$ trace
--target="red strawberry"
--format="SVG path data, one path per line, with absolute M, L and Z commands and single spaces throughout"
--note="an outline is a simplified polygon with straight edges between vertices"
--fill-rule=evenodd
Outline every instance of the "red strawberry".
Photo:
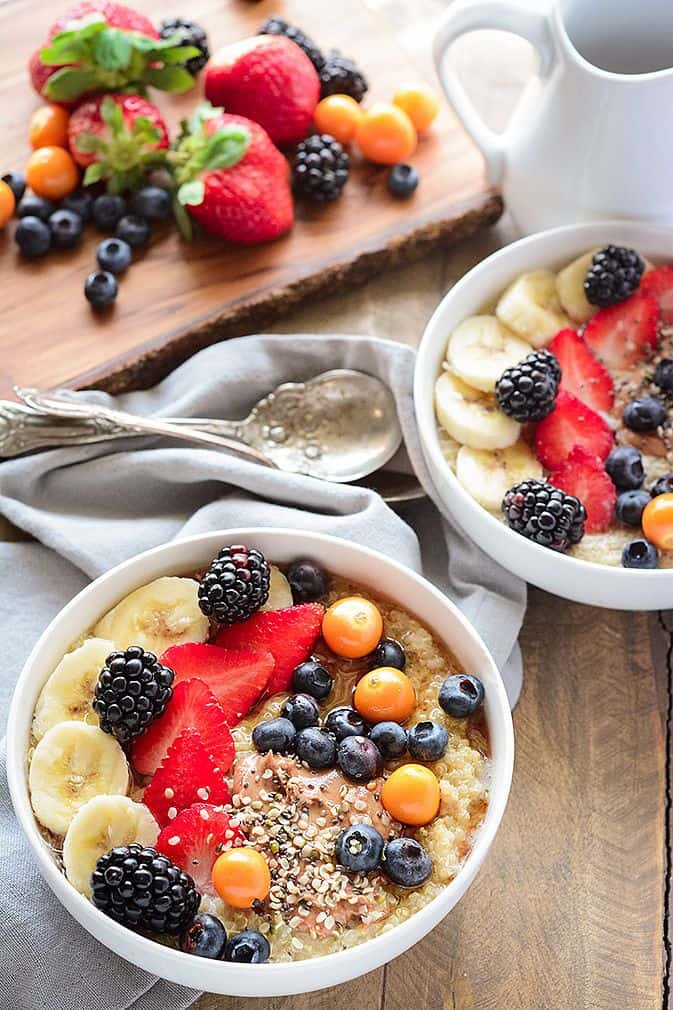
M 246 650 L 232 651 L 206 644 L 187 643 L 170 647 L 162 656 L 160 661 L 176 673 L 174 684 L 196 677 L 206 683 L 222 708 L 229 727 L 234 726 L 246 715 L 263 693 L 269 682 L 275 663 L 271 652 L 258 653 Z
M 651 270 L 644 274 L 640 287 L 641 293 L 655 297 L 658 304 L 662 321 L 667 324 L 673 324 L 673 264 Z
M 658 309 L 657 301 L 652 295 L 638 292 L 625 301 L 600 310 L 586 325 L 584 336 L 591 350 L 595 352 L 608 368 L 617 370 L 628 369 L 642 359 L 651 355 L 656 348 L 658 341 L 657 333 Z
M 129 31 L 135 31 L 153 38 L 158 39 L 159 35 L 151 21 L 143 14 L 125 5 L 109 0 L 80 0 L 54 21 L 48 33 L 49 41 L 62 32 L 71 30 L 78 27 L 78 22 L 93 20 L 97 14 L 110 26 Z
M 556 469 L 567 459 L 575 447 L 579 446 L 592 456 L 600 460 L 606 459 L 612 448 L 614 437 L 611 429 L 602 417 L 573 395 L 562 388 L 557 397 L 555 410 L 537 425 L 535 440 L 536 453 L 541 463 L 549 469 Z
M 309 603 L 269 612 L 258 612 L 246 621 L 220 629 L 215 643 L 222 647 L 235 649 L 250 648 L 256 651 L 270 651 L 274 657 L 276 665 L 266 690 L 269 695 L 288 690 L 295 667 L 310 657 L 320 634 L 324 609 L 319 603 Z
M 584 339 L 572 329 L 562 329 L 547 348 L 558 358 L 562 371 L 561 388 L 570 392 L 596 411 L 608 411 L 612 408 L 614 400 L 614 386 L 611 376 L 589 349 Z
M 275 239 L 292 227 L 294 214 L 288 164 L 261 126 L 247 119 L 204 106 L 189 123 L 190 133 L 183 139 L 173 157 L 177 165 L 178 201 L 204 229 L 222 238 L 245 244 L 253 244 Z M 188 223 L 181 215 L 178 220 L 183 232 L 189 234 Z
M 131 762 L 141 775 L 152 775 L 166 756 L 173 742 L 187 727 L 198 730 L 202 744 L 220 772 L 225 775 L 232 763 L 235 750 L 233 740 L 222 710 L 213 694 L 201 680 L 193 679 L 177 685 L 164 713 L 158 718 L 140 735 L 134 738 L 131 750 Z
M 245 837 L 237 826 L 232 825 L 229 815 L 222 809 L 210 804 L 197 803 L 180 813 L 168 826 L 164 827 L 157 838 L 156 849 L 170 859 L 193 878 L 197 888 L 202 893 L 215 895 L 212 879 L 212 866 L 221 852 L 243 844 Z
M 218 805 L 231 803 L 231 797 L 228 786 L 222 774 L 217 771 L 213 761 L 205 749 L 197 730 L 188 728 L 177 736 L 143 794 L 143 801 L 161 827 L 168 825 L 179 812 L 200 801 Z
M 587 513 L 585 528 L 587 533 L 598 533 L 608 529 L 614 518 L 614 510 L 617 497 L 615 487 L 600 461 L 578 445 L 570 454 L 567 460 L 549 474 L 549 482 L 558 488 L 580 499 Z
M 224 47 L 215 54 L 208 65 L 205 76 L 205 96 L 214 106 L 222 106 L 232 113 L 244 116 L 260 124 L 267 132 L 273 141 L 281 145 L 294 144 L 304 138 L 311 124 L 315 108 L 320 96 L 320 82 L 316 70 L 308 57 L 294 42 L 283 36 L 259 35 Z

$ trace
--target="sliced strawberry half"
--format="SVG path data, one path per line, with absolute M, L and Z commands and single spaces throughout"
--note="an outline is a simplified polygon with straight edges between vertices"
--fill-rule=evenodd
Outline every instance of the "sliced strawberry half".
M 202 893 L 215 895 L 212 879 L 212 870 L 214 862 L 223 851 L 242 845 L 246 838 L 238 827 L 232 824 L 230 816 L 222 809 L 210 804 L 197 803 L 182 812 L 159 833 L 155 848 L 170 859 L 193 878 L 197 888 Z
M 654 297 L 658 304 L 662 321 L 667 324 L 673 324 L 673 264 L 651 270 L 644 274 L 640 287 L 642 293 Z
M 134 739 L 131 750 L 132 763 L 138 772 L 144 775 L 152 775 L 163 761 L 176 738 L 187 728 L 193 728 L 198 731 L 202 744 L 221 774 L 225 774 L 233 762 L 235 750 L 232 736 L 221 706 L 203 681 L 193 679 L 179 684 L 174 688 L 173 695 L 163 714 L 152 723 L 144 732 Z
M 601 462 L 583 448 L 578 446 L 571 453 L 568 458 L 560 467 L 549 474 L 549 482 L 556 487 L 579 498 L 586 510 L 585 530 L 589 533 L 597 533 L 607 530 L 613 521 L 616 501 L 616 489 Z
M 555 410 L 537 425 L 535 437 L 536 455 L 543 465 L 552 470 L 558 467 L 568 458 L 575 447 L 579 446 L 596 459 L 605 460 L 611 451 L 614 439 L 612 430 L 602 417 L 571 393 L 561 389 L 557 397 Z
M 320 634 L 324 608 L 318 603 L 309 603 L 273 611 L 257 613 L 246 621 L 222 628 L 217 637 L 216 644 L 227 649 L 249 649 L 259 652 L 268 651 L 274 656 L 275 667 L 267 687 L 267 693 L 271 695 L 289 689 L 294 668 L 310 657 Z
M 210 688 L 223 710 L 229 727 L 236 725 L 251 709 L 266 689 L 275 666 L 274 656 L 269 652 L 255 652 L 248 650 L 228 650 L 215 645 L 188 643 L 171 647 L 163 654 L 160 661 L 175 671 L 175 684 L 194 678 L 202 680 Z
M 657 328 L 659 309 L 656 298 L 651 295 L 639 291 L 624 302 L 602 309 L 587 323 L 584 334 L 587 343 L 608 368 L 619 370 L 630 368 L 639 361 L 650 356 L 656 348 L 658 343 Z
M 614 385 L 610 374 L 590 350 L 582 336 L 572 329 L 567 328 L 562 330 L 555 336 L 548 349 L 557 357 L 562 371 L 561 388 L 566 390 L 596 411 L 610 411 L 614 402 Z
M 187 728 L 177 736 L 143 794 L 143 801 L 152 813 L 160 827 L 164 827 L 174 820 L 178 813 L 196 803 L 205 802 L 215 805 L 231 803 L 230 791 L 222 773 L 218 772 L 212 759 L 201 742 L 201 738 L 197 729 Z

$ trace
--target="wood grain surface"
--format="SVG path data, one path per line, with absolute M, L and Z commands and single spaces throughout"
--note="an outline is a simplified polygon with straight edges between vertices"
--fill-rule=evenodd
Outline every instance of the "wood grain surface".
M 95 230 L 80 247 L 36 262 L 20 261 L 7 228 L 0 238 L 0 270 L 3 281 L 3 308 L 0 317 L 0 395 L 7 395 L 13 383 L 55 385 L 77 378 L 77 385 L 99 385 L 111 391 L 151 385 L 196 350 L 221 338 L 257 330 L 291 309 L 326 292 L 367 282 L 374 274 L 469 236 L 501 215 L 501 200 L 485 184 L 481 157 L 445 105 L 434 129 L 422 140 L 414 159 L 423 181 L 412 201 L 393 200 L 384 186 L 385 170 L 354 158 L 352 177 L 342 199 L 325 207 L 298 206 L 295 230 L 276 242 L 252 248 L 236 247 L 208 237 L 187 245 L 169 225 L 162 228 L 125 278 L 113 311 L 94 315 L 83 297 L 84 278 L 94 268 Z M 207 27 L 213 47 L 255 33 L 264 18 L 274 12 L 302 25 L 327 47 L 337 47 L 357 58 L 371 80 L 370 98 L 389 98 L 402 81 L 432 77 L 428 44 L 420 60 L 399 44 L 386 13 L 357 0 L 343 0 L 338 4 L 300 0 L 249 2 L 242 0 L 202 0 L 188 10 Z M 22 168 L 27 155 L 26 122 L 39 101 L 28 83 L 25 62 L 67 0 L 7 0 L 0 4 L 0 129 L 3 137 L 2 170 Z M 181 98 L 153 93 L 172 127 L 199 100 L 201 87 Z M 155 19 L 185 11 L 183 0 L 141 0 L 139 7 Z

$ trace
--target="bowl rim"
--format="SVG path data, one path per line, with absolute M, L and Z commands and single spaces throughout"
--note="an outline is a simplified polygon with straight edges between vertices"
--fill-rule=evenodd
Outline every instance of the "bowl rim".
M 505 289 L 499 286 L 497 291 L 492 291 L 484 280 L 493 266 L 506 262 L 523 250 L 533 250 L 542 245 L 574 236 L 590 236 L 602 230 L 617 230 L 626 236 L 645 232 L 653 239 L 670 240 L 673 260 L 673 226 L 657 225 L 643 221 L 608 219 L 554 227 L 525 236 L 496 250 L 469 270 L 443 297 L 428 320 L 419 346 L 414 376 L 414 402 L 421 443 L 431 470 L 440 474 L 457 497 L 462 508 L 466 508 L 488 526 L 493 533 L 521 551 L 531 550 L 538 558 L 553 562 L 558 571 L 569 577 L 604 575 L 628 585 L 636 578 L 641 586 L 673 579 L 673 569 L 631 569 L 590 561 L 554 551 L 522 537 L 477 502 L 462 485 L 441 451 L 434 408 L 433 386 L 440 372 L 430 375 L 429 361 L 441 339 L 446 346 L 447 334 L 441 334 L 442 319 L 453 300 L 483 281 L 483 294 L 479 301 L 482 306 Z M 528 267 L 522 266 L 516 272 L 546 268 L 532 262 Z M 455 508 L 456 519 L 460 523 L 460 510 Z M 449 509 L 444 496 L 440 491 L 441 498 Z M 480 311 L 477 304 L 473 312 Z
M 200 977 L 195 987 L 218 993 L 227 989 L 208 989 L 207 982 L 214 969 L 237 986 L 230 994 L 235 995 L 243 983 L 250 983 L 251 995 L 262 995 L 274 988 L 266 984 L 274 978 L 287 978 L 279 993 L 306 992 L 353 978 L 392 959 L 421 939 L 450 911 L 472 883 L 498 831 L 508 801 L 514 761 L 514 738 L 510 707 L 499 671 L 482 638 L 452 601 L 424 577 L 378 551 L 332 535 L 277 527 L 238 527 L 177 538 L 140 553 L 119 564 L 92 581 L 56 614 L 32 649 L 15 686 L 9 710 L 7 737 L 7 775 L 14 812 L 45 880 L 65 908 L 91 934 L 111 950 L 148 971 L 147 963 L 162 961 L 153 973 L 184 985 L 189 964 Z M 489 778 L 489 802 L 485 819 L 475 834 L 473 847 L 454 878 L 425 906 L 388 931 L 339 951 L 297 961 L 244 965 L 198 958 L 136 933 L 106 916 L 75 890 L 58 867 L 41 834 L 31 808 L 27 777 L 27 741 L 19 726 L 27 719 L 21 712 L 36 673 L 40 671 L 40 656 L 46 645 L 81 607 L 83 600 L 90 601 L 105 586 L 125 575 L 137 574 L 144 563 L 188 549 L 221 544 L 224 539 L 247 542 L 267 537 L 276 538 L 280 544 L 298 538 L 298 549 L 308 554 L 312 546 L 338 545 L 370 559 L 372 563 L 393 571 L 432 595 L 462 629 L 470 646 L 479 653 L 490 678 L 488 724 L 493 738 L 494 716 L 502 746 L 496 770 L 493 764 Z M 355 951 L 368 964 L 351 975 L 345 965 Z M 121 949 L 127 947 L 130 936 L 142 956 L 136 957 Z M 421 616 L 417 618 L 449 646 L 445 636 Z M 143 583 L 136 579 L 126 585 L 118 600 Z M 398 941 L 393 952 L 385 954 L 394 935 Z M 40 690 L 51 671 L 43 668 Z M 119 942 L 113 944 L 100 935 L 104 932 Z M 176 973 L 163 971 L 175 963 Z M 34 703 L 27 718 L 28 734 Z M 288 972 L 296 977 L 288 987 Z M 425 928 L 414 929 L 421 921 Z

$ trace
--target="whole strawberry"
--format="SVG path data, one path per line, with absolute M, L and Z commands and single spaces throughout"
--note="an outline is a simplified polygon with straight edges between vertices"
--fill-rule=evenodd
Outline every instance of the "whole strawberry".
M 262 127 L 248 119 L 206 105 L 200 107 L 189 122 L 183 124 L 183 132 L 176 149 L 172 154 L 177 190 L 175 205 L 178 222 L 184 233 L 190 234 L 190 216 L 205 230 L 224 239 L 243 244 L 254 244 L 275 239 L 289 230 L 293 225 L 294 215 L 288 164 Z
M 140 187 L 148 171 L 165 163 L 166 159 L 164 152 L 168 147 L 169 140 L 166 125 L 158 109 L 143 97 L 133 94 L 112 94 L 89 99 L 80 105 L 69 118 L 68 143 L 74 159 L 85 169 L 84 185 L 105 180 L 109 192 L 119 192 Z
M 276 144 L 285 145 L 297 143 L 305 136 L 311 124 L 315 108 L 320 96 L 320 82 L 316 71 L 308 56 L 293 42 L 284 36 L 260 35 L 228 46 L 218 51 L 210 61 L 205 74 L 205 96 L 214 106 L 223 106 L 230 112 L 247 117 L 260 124 Z

